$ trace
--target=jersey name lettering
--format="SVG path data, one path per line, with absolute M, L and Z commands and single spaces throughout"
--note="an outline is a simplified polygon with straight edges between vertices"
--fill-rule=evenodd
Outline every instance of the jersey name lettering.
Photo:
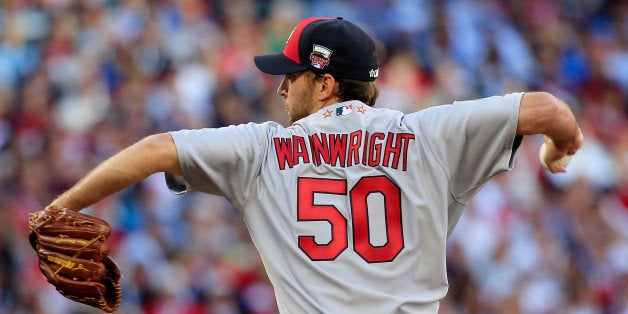
M 306 137 L 294 135 L 290 138 L 273 138 L 279 169 L 283 170 L 287 167 L 291 168 L 297 164 L 311 163 L 317 166 L 324 164 L 336 167 L 348 167 L 359 164 L 372 167 L 380 166 L 392 168 L 396 170 L 401 166 L 402 171 L 407 171 L 407 153 L 410 143 L 415 137 L 410 133 L 371 133 L 358 130 L 348 134 L 336 134 L 316 133 Z

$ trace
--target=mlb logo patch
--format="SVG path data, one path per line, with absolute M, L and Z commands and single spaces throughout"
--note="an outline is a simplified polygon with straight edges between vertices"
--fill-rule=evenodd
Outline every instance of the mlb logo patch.
M 355 111 L 353 111 L 353 105 L 351 104 L 347 104 L 349 105 L 346 105 L 336 108 L 336 116 L 341 116 L 351 114 Z

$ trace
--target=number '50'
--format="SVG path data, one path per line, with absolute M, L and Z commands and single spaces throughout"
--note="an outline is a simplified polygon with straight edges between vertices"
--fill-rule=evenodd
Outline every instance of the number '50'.
M 350 200 L 353 237 L 353 250 L 369 263 L 387 262 L 391 261 L 400 253 L 404 246 L 401 213 L 400 189 L 386 176 L 362 177 L 348 193 Z M 318 261 L 327 261 L 336 259 L 348 246 L 348 238 L 347 229 L 348 221 L 334 205 L 314 205 L 314 193 L 342 195 L 347 195 L 347 181 L 343 180 L 302 177 L 298 179 L 298 194 L 297 217 L 298 221 L 327 221 L 331 226 L 331 240 L 325 244 L 316 243 L 313 235 L 302 235 L 298 237 L 298 244 L 300 248 L 310 259 Z M 386 228 L 385 232 L 387 241 L 384 245 L 374 247 L 369 240 L 370 231 L 369 226 L 367 197 L 373 193 L 380 193 L 384 199 L 385 223 Z

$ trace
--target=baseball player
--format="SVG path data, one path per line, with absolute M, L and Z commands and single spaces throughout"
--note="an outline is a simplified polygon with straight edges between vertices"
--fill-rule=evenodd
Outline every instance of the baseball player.
M 373 40 L 355 24 L 341 18 L 307 18 L 295 27 L 282 52 L 254 57 L 256 66 L 265 73 L 285 76 L 276 91 L 282 98 L 292 124 L 286 128 L 275 122 L 254 123 L 211 129 L 183 130 L 149 136 L 117 154 L 98 166 L 72 188 L 53 201 L 52 205 L 79 210 L 144 179 L 153 173 L 164 172 L 168 186 L 175 193 L 198 191 L 224 196 L 239 210 L 264 263 L 282 313 L 436 313 L 448 287 L 446 272 L 446 242 L 467 204 L 490 178 L 514 166 L 516 152 L 524 135 L 544 134 L 547 150 L 544 160 L 552 173 L 567 171 L 558 159 L 576 153 L 582 143 L 582 134 L 569 107 L 551 94 L 543 92 L 517 93 L 443 105 L 407 114 L 373 106 L 377 97 L 378 60 Z

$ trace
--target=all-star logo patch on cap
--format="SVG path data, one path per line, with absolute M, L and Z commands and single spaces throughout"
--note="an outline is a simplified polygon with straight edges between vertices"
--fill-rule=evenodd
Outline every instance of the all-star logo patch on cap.
M 329 18 L 313 17 L 301 21 L 292 32 L 283 51 L 279 53 L 256 56 L 253 60 L 260 71 L 270 74 L 279 75 L 309 70 L 319 73 L 328 73 L 338 78 L 350 79 L 364 81 L 372 81 L 377 78 L 379 70 L 378 59 L 373 39 L 358 26 L 340 17 L 336 18 Z

